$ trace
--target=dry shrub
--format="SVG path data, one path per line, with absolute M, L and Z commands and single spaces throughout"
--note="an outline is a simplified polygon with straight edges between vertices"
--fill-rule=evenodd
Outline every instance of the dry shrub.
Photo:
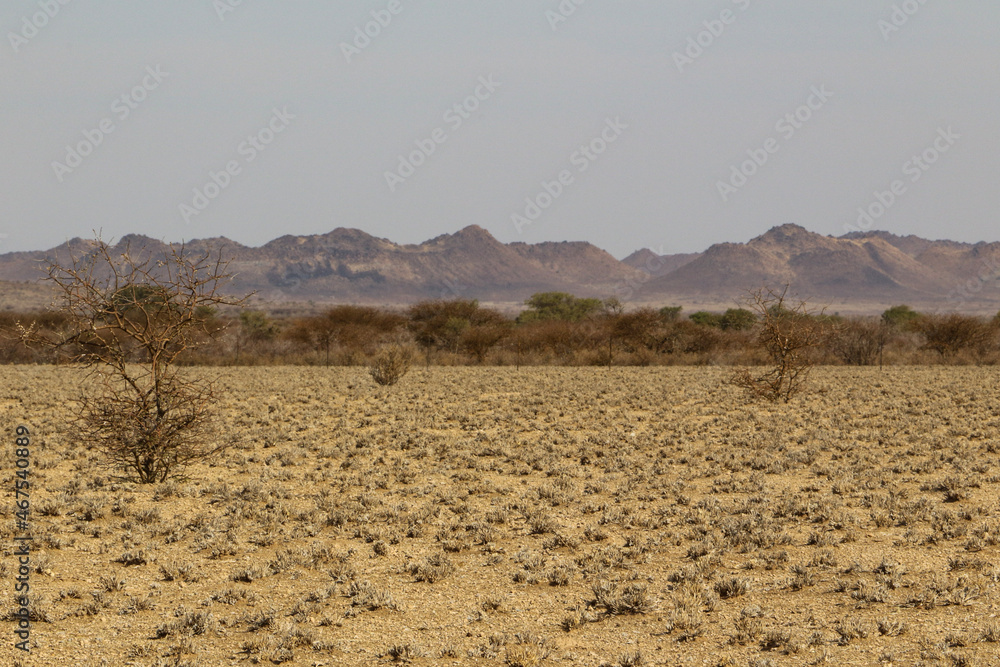
M 954 355 L 963 350 L 985 351 L 994 337 L 994 332 L 987 322 L 977 317 L 952 313 L 943 315 L 924 315 L 915 321 L 915 329 L 924 336 L 925 342 L 922 348 L 936 351 L 942 358 Z
M 828 343 L 829 349 L 839 360 L 848 365 L 869 366 L 877 363 L 881 364 L 884 349 L 889 339 L 890 328 L 884 321 L 856 319 L 845 322 L 832 332 Z
M 620 589 L 617 583 L 606 581 L 599 581 L 593 585 L 592 590 L 595 596 L 594 605 L 603 606 L 609 615 L 644 614 L 654 611 L 654 604 L 647 591 L 647 586 L 642 583 L 633 582 Z
M 25 344 L 54 350 L 90 370 L 98 392 L 82 396 L 76 421 L 81 441 L 104 451 L 112 467 L 126 471 L 126 476 L 142 483 L 162 482 L 188 464 L 217 454 L 226 446 L 213 444 L 208 436 L 215 394 L 211 383 L 183 376 L 175 370 L 180 355 L 197 348 L 223 330 L 213 316 L 218 306 L 243 304 L 245 300 L 222 295 L 219 288 L 231 278 L 225 260 L 205 254 L 192 256 L 181 246 L 157 255 L 145 248 L 132 249 L 127 243 L 119 251 L 98 238 L 83 256 L 71 255 L 66 265 L 50 260 L 47 279 L 55 285 L 67 323 L 58 333 L 19 324 L 21 339 Z
M 455 572 L 455 566 L 447 557 L 442 554 L 435 554 L 425 559 L 422 563 L 411 563 L 408 568 L 409 571 L 417 581 L 425 581 L 429 583 L 434 583 L 449 576 Z
M 721 598 L 728 599 L 741 596 L 748 592 L 750 587 L 750 583 L 748 579 L 737 577 L 730 577 L 716 583 L 714 588 Z
M 729 382 L 743 389 L 753 398 L 761 398 L 772 401 L 783 400 L 787 402 L 802 389 L 814 362 L 809 352 L 820 344 L 821 330 L 814 311 L 810 310 L 804 300 L 789 305 L 786 298 L 788 289 L 787 285 L 779 292 L 767 287 L 752 290 L 744 303 L 759 316 L 758 342 L 768 355 L 771 367 L 758 375 L 746 368 L 736 370 Z
M 405 644 L 393 644 L 385 653 L 380 656 L 382 659 L 394 662 L 404 662 L 408 663 L 416 659 L 423 657 L 426 653 L 418 646 L 409 643 Z
M 391 345 L 381 350 L 369 369 L 369 373 L 376 383 L 383 386 L 393 386 L 409 371 L 412 360 L 412 354 L 409 349 L 400 345 Z

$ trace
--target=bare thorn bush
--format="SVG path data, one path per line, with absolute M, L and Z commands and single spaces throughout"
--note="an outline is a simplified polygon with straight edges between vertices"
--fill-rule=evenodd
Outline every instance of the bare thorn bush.
M 246 300 L 223 295 L 219 288 L 231 278 L 225 260 L 207 254 L 191 256 L 180 245 L 159 256 L 145 248 L 132 249 L 128 244 L 119 252 L 98 237 L 86 255 L 72 256 L 66 266 L 53 259 L 49 264 L 47 280 L 55 284 L 68 325 L 57 334 L 20 326 L 21 340 L 27 345 L 50 348 L 88 369 L 97 391 L 81 397 L 76 424 L 82 442 L 104 451 L 109 467 L 125 472 L 125 477 L 141 483 L 162 482 L 189 464 L 213 456 L 226 447 L 211 439 L 212 406 L 216 399 L 212 383 L 183 376 L 176 368 L 178 358 L 214 337 L 223 329 L 214 318 L 215 309 L 224 305 L 240 305 Z
M 828 341 L 828 349 L 846 365 L 867 366 L 881 364 L 884 349 L 889 340 L 890 327 L 884 320 L 852 320 L 844 323 L 833 330 Z
M 394 385 L 409 371 L 412 360 L 412 352 L 407 348 L 400 345 L 391 345 L 382 349 L 377 356 L 369 369 L 370 375 L 377 384 L 384 386 L 390 386 Z
M 925 339 L 924 348 L 935 351 L 943 358 L 955 355 L 965 349 L 977 349 L 981 350 L 990 344 L 994 336 L 994 332 L 988 323 L 976 317 L 954 313 L 939 315 L 923 315 L 914 322 L 915 328 Z
M 802 389 L 814 362 L 809 352 L 820 344 L 822 336 L 821 329 L 816 317 L 821 314 L 809 308 L 805 301 L 791 302 L 787 298 L 788 285 L 780 291 L 765 287 L 752 290 L 743 304 L 758 316 L 758 342 L 771 361 L 770 368 L 763 372 L 742 368 L 737 370 L 730 379 L 731 383 L 743 389 L 753 398 L 787 402 Z

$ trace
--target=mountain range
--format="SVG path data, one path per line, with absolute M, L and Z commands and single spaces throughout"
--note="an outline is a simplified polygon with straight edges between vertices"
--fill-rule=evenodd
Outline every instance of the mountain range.
M 719 243 L 700 253 L 663 255 L 644 248 L 621 260 L 587 242 L 502 243 L 476 224 L 417 244 L 402 245 L 355 229 L 338 228 L 326 234 L 303 236 L 285 235 L 259 247 L 249 247 L 223 237 L 190 241 L 185 246 L 188 253 L 219 252 L 231 259 L 230 270 L 237 275 L 228 289 L 242 293 L 255 291 L 258 300 L 274 303 L 373 303 L 397 306 L 423 299 L 466 298 L 511 308 L 539 291 L 566 291 L 579 296 L 616 297 L 629 304 L 729 307 L 752 287 L 789 285 L 797 296 L 842 312 L 875 312 L 898 303 L 935 309 L 995 313 L 1000 306 L 1000 243 L 963 243 L 894 235 L 884 231 L 856 232 L 839 237 L 825 236 L 786 223 L 744 243 Z M 47 251 L 0 254 L 0 280 L 21 285 L 0 285 L 0 293 L 18 291 L 44 275 L 40 269 L 50 261 L 65 262 L 90 251 L 92 241 L 77 238 Z M 115 252 L 143 247 L 154 254 L 169 250 L 165 243 L 144 236 L 128 235 L 115 242 Z

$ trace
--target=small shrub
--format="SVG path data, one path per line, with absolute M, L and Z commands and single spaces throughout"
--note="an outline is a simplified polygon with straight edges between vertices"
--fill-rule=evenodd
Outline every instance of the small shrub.
M 505 664 L 509 667 L 537 667 L 542 664 L 542 652 L 538 647 L 527 645 L 520 645 L 507 648 L 505 656 Z
M 409 371 L 412 359 L 410 350 L 398 345 L 392 345 L 381 350 L 374 361 L 369 370 L 370 375 L 377 384 L 384 386 L 393 386 Z
M 124 578 L 113 575 L 103 576 L 100 579 L 100 583 L 103 590 L 107 592 L 116 592 L 124 590 L 126 583 Z
M 649 598 L 646 585 L 634 582 L 626 585 L 621 591 L 616 583 L 601 580 L 592 587 L 596 604 L 605 607 L 609 615 L 644 614 L 652 611 L 654 607 L 653 602 Z
M 152 559 L 150 555 L 144 548 L 136 548 L 125 551 L 118 559 L 114 561 L 127 566 L 144 565 Z
M 347 593 L 348 597 L 352 598 L 352 607 L 373 611 L 384 608 L 397 611 L 399 607 L 394 598 L 388 591 L 378 589 L 367 581 L 354 581 L 351 585 Z
M 751 616 L 740 615 L 734 622 L 736 632 L 731 639 L 734 644 L 744 645 L 752 643 L 756 641 L 763 631 L 763 622 L 758 618 Z
M 505 664 L 509 667 L 539 667 L 551 652 L 550 642 L 544 637 L 538 636 L 531 632 L 515 633 L 513 638 L 514 644 L 506 647 Z
M 864 622 L 857 618 L 849 617 L 837 622 L 834 627 L 839 636 L 838 642 L 842 645 L 846 645 L 855 639 L 868 637 L 869 632 L 869 628 Z
M 393 645 L 384 653 L 379 657 L 386 658 L 394 662 L 410 662 L 414 659 L 424 657 L 424 652 L 418 647 L 411 644 L 404 644 L 400 645 Z
M 435 554 L 425 559 L 422 563 L 411 563 L 408 569 L 417 581 L 422 581 L 430 583 L 434 583 L 443 579 L 451 575 L 455 571 L 455 567 L 451 561 L 443 554 Z
M 217 628 L 217 623 L 212 614 L 205 612 L 190 612 L 185 614 L 176 621 L 160 625 L 157 629 L 155 635 L 157 639 L 178 635 L 201 635 L 212 632 Z
M 744 390 L 752 398 L 787 402 L 802 389 L 815 362 L 808 352 L 819 345 L 821 337 L 816 315 L 803 301 L 788 307 L 787 284 L 780 292 L 766 287 L 751 291 L 746 303 L 760 318 L 758 342 L 771 360 L 770 368 L 764 372 L 757 374 L 746 368 L 736 369 L 729 382 Z
M 744 595 L 750 589 L 750 583 L 747 579 L 736 577 L 730 577 L 730 578 L 720 581 L 715 584 L 715 590 L 721 598 L 728 599 Z
M 584 625 L 584 624 L 598 621 L 599 617 L 588 611 L 584 610 L 577 610 L 563 619 L 560 626 L 564 631 L 569 632 Z
M 635 653 L 629 653 L 623 654 L 614 664 L 604 663 L 600 667 L 644 667 L 649 664 L 645 659 L 640 651 L 636 651 Z
M 980 641 L 994 643 L 1000 642 L 1000 625 L 995 623 L 991 623 L 982 630 L 980 634 Z
M 791 634 L 788 630 L 772 629 L 767 632 L 761 641 L 761 650 L 771 651 L 787 646 L 791 640 Z
M 879 633 L 884 636 L 895 637 L 903 634 L 906 630 L 906 624 L 897 620 L 886 618 L 879 618 L 876 622 Z

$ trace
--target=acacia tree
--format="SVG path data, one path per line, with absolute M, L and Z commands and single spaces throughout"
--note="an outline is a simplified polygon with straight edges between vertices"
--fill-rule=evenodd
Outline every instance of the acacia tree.
M 325 365 L 329 367 L 331 347 L 338 345 L 352 355 L 373 351 L 378 343 L 388 337 L 392 336 L 406 324 L 405 317 L 397 313 L 384 311 L 374 307 L 355 305 L 337 305 L 321 314 L 297 319 L 284 335 L 295 342 L 306 345 L 325 355 Z
M 223 328 L 211 315 L 219 305 L 242 305 L 247 297 L 235 298 L 222 294 L 218 288 L 232 277 L 220 255 L 188 255 L 180 245 L 157 257 L 145 248 L 116 250 L 98 237 L 91 251 L 77 258 L 71 251 L 68 266 L 50 259 L 47 279 L 56 286 L 69 325 L 58 336 L 30 327 L 20 327 L 21 338 L 28 344 L 53 348 L 87 370 L 97 389 L 81 397 L 75 424 L 84 443 L 93 443 L 106 454 L 109 467 L 124 471 L 126 477 L 144 483 L 161 482 L 193 462 L 216 454 L 227 446 L 210 440 L 212 407 L 216 400 L 212 382 L 180 375 L 175 364 L 179 356 L 216 336 Z
M 463 350 L 474 356 L 480 363 L 484 361 L 486 354 L 508 334 L 509 325 L 506 318 L 498 311 L 480 306 L 477 300 L 444 300 L 422 301 L 411 306 L 407 311 L 409 328 L 416 343 L 426 351 L 426 359 L 429 366 L 431 351 L 435 349 L 446 350 L 456 353 Z
M 477 362 L 481 364 L 485 363 L 487 354 L 510 334 L 511 322 L 498 311 L 487 308 L 479 308 L 469 326 L 462 331 L 459 340 L 460 347 L 467 353 L 474 357 Z
M 517 317 L 517 324 L 528 324 L 536 321 L 559 320 L 576 322 L 601 311 L 605 304 L 598 298 L 579 298 L 565 292 L 545 292 L 535 294 L 524 302 L 528 308 Z
M 776 401 L 781 399 L 787 402 L 801 389 L 814 363 L 808 352 L 821 342 L 822 333 L 816 318 L 821 312 L 810 310 L 804 301 L 789 302 L 786 296 L 789 288 L 787 284 L 780 292 L 767 287 L 750 290 L 743 304 L 758 316 L 758 341 L 772 362 L 770 368 L 762 373 L 755 374 L 747 368 L 738 369 L 731 378 L 731 382 L 747 391 L 753 397 Z
M 922 315 L 914 321 L 914 328 L 924 336 L 925 340 L 923 347 L 938 352 L 942 358 L 955 354 L 964 349 L 982 348 L 988 345 L 993 335 L 991 328 L 987 322 L 977 317 L 955 313 L 940 315 Z
M 889 340 L 890 326 L 886 320 L 855 319 L 836 326 L 831 333 L 829 341 L 829 349 L 846 364 L 864 366 L 868 365 L 881 364 L 884 349 Z

